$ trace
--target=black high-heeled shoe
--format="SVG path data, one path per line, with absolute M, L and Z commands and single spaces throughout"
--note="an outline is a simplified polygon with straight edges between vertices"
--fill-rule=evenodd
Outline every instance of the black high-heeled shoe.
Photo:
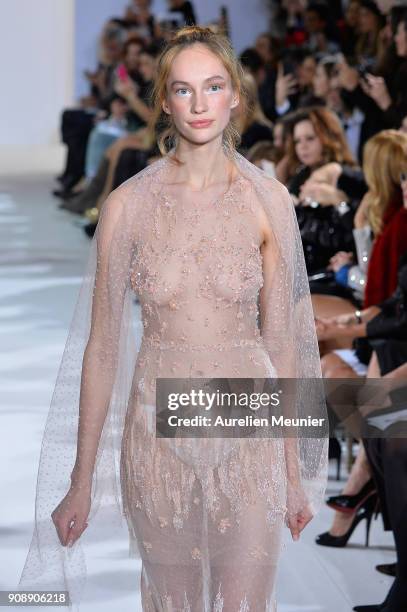
M 334 536 L 328 532 L 325 532 L 316 537 L 316 543 L 323 546 L 338 547 L 345 547 L 353 532 L 357 526 L 362 520 L 366 519 L 366 533 L 365 546 L 368 547 L 369 543 L 370 528 L 373 515 L 378 516 L 378 495 L 371 495 L 358 509 L 347 532 L 340 536 Z
M 376 488 L 373 479 L 370 479 L 356 495 L 345 495 L 343 494 L 329 497 L 326 502 L 328 506 L 337 511 L 347 513 L 353 513 L 372 495 L 376 492 Z
M 397 567 L 397 563 L 392 563 L 388 564 L 380 564 L 375 566 L 376 570 L 381 573 L 389 576 L 394 577 L 396 576 Z

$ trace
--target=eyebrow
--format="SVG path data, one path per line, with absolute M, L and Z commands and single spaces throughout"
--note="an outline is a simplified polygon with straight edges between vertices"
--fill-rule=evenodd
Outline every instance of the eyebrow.
M 225 81 L 225 78 L 221 75 L 216 75 L 209 77 L 204 81 L 206 82 L 217 79 L 221 79 L 221 80 Z M 179 80 L 175 80 L 177 81 L 172 81 L 170 85 L 171 87 L 176 84 L 187 85 L 189 85 L 189 83 L 185 81 Z

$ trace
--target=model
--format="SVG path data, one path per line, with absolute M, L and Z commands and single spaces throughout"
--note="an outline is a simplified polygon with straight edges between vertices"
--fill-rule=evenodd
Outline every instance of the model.
M 236 153 L 237 134 L 233 125 L 232 110 L 245 102 L 241 67 L 227 39 L 207 28 L 189 27 L 181 29 L 161 54 L 154 94 L 157 125 L 164 126 L 158 141 L 163 156 L 111 193 L 103 206 L 59 374 L 44 437 L 37 491 L 36 528 L 20 585 L 34 583 L 68 589 L 73 601 L 79 600 L 85 571 L 80 535 L 98 519 L 98 508 L 116 503 L 127 520 L 133 551 L 137 548 L 142 559 L 141 588 L 143 611 L 275 611 L 275 578 L 284 523 L 296 540 L 320 505 L 326 488 L 327 438 L 306 433 L 278 437 L 244 436 L 169 438 L 156 436 L 156 379 L 161 378 L 243 379 L 290 378 L 297 380 L 297 391 L 283 410 L 286 417 L 321 417 L 320 405 L 299 381 L 321 378 L 318 347 L 302 247 L 292 201 L 285 187 Z M 142 317 L 141 345 L 137 347 L 132 326 L 132 295 L 139 298 Z

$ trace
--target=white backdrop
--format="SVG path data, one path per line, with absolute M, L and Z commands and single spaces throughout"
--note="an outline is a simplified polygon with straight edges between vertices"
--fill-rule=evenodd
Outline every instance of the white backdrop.
M 83 75 L 83 69 L 94 69 L 97 59 L 97 42 L 103 24 L 109 16 L 122 14 L 128 0 L 0 0 L 0 75 L 1 80 L 0 113 L 0 175 L 6 146 L 7 152 L 15 150 L 24 151 L 29 157 L 36 157 L 30 152 L 59 142 L 60 112 L 89 90 Z M 195 0 L 194 4 L 199 22 L 204 24 L 219 17 L 220 6 L 228 6 L 232 40 L 237 52 L 252 44 L 257 34 L 267 28 L 266 0 L 201 0 Z M 154 12 L 161 13 L 166 9 L 166 0 L 153 0 Z
M 73 100 L 73 22 L 74 0 L 0 0 L 0 74 L 1 81 L 0 104 L 0 146 L 9 145 L 21 146 L 40 145 L 57 142 L 60 110 Z

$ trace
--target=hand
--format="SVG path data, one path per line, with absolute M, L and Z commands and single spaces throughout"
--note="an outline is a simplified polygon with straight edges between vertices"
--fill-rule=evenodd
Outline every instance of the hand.
M 344 194 L 333 186 L 327 183 L 317 182 L 309 178 L 301 187 L 299 196 L 304 206 L 308 206 L 313 201 L 317 201 L 321 206 L 335 205 L 344 200 Z
M 90 486 L 71 485 L 70 489 L 67 494 L 56 508 L 52 511 L 51 517 L 56 528 L 59 539 L 63 546 L 72 546 L 81 535 L 88 525 L 87 520 L 90 511 L 91 499 Z
M 342 168 L 340 164 L 336 162 L 328 163 L 314 171 L 312 173 L 309 180 L 312 182 L 326 183 L 335 187 L 340 176 L 342 172 Z
M 367 74 L 366 79 L 362 80 L 361 84 L 362 88 L 366 94 L 370 96 L 382 110 L 386 110 L 391 105 L 392 101 L 385 82 L 383 78 Z
M 282 106 L 286 101 L 288 97 L 296 92 L 297 86 L 297 82 L 294 76 L 290 74 L 284 75 L 284 70 L 283 65 L 281 62 L 278 66 L 276 85 L 276 107 Z
M 349 252 L 339 251 L 334 256 L 330 258 L 327 268 L 336 272 L 344 266 L 350 264 L 353 260 L 353 253 Z
M 355 68 L 351 68 L 345 60 L 344 60 L 338 64 L 338 82 L 340 87 L 348 91 L 353 91 L 359 85 L 360 81 L 359 73 Z
M 347 337 L 349 333 L 348 330 L 357 324 L 356 318 L 352 312 L 348 314 L 340 315 L 335 317 L 327 318 L 319 318 L 315 319 L 316 331 L 318 341 L 324 341 L 342 337 L 342 336 Z
M 138 95 L 138 88 L 135 82 L 130 79 L 123 81 L 121 80 L 117 80 L 114 86 L 115 92 L 126 99 L 128 99 Z
M 338 330 L 338 326 L 331 320 L 319 318 L 315 320 L 315 324 L 317 337 L 318 341 L 322 341 L 329 340 L 336 337 Z
M 286 523 L 291 533 L 293 541 L 298 541 L 301 533 L 308 523 L 312 520 L 313 516 L 310 505 L 301 486 L 302 485 L 292 486 L 288 485 L 287 500 L 287 506 L 288 510 L 286 518 Z

